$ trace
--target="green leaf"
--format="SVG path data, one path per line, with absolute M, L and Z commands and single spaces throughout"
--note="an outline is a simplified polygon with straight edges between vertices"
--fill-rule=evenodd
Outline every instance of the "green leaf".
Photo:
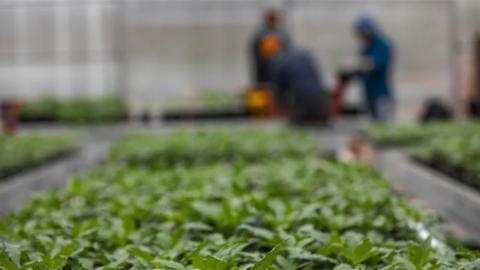
M 261 237 L 267 240 L 273 240 L 274 236 L 274 233 L 268 230 L 263 228 L 259 228 L 244 224 L 238 227 L 239 230 L 246 230 L 250 232 L 254 235 L 260 237 Z
M 9 229 L 1 222 L 0 223 L 0 233 L 2 233 L 11 237 L 14 238 L 16 237 L 16 235 L 13 231 Z
M 353 252 L 354 263 L 357 265 L 368 259 L 371 251 L 372 251 L 372 246 L 370 241 L 368 238 L 364 240 L 364 242 L 356 247 L 355 248 Z
M 92 260 L 84 258 L 82 258 L 78 260 L 80 264 L 84 269 L 91 270 L 94 268 L 94 262 Z
M 204 249 L 207 244 L 207 241 L 205 240 L 199 245 L 197 247 L 191 254 L 185 257 L 185 258 L 181 261 L 185 263 L 188 262 L 192 257 L 195 261 L 195 256 L 199 257 L 199 253 Z M 196 268 L 198 268 L 194 266 L 196 265 L 193 266 Z M 201 261 L 201 258 L 200 259 Z
M 61 256 L 70 257 L 75 251 L 78 245 L 78 243 L 74 243 L 76 242 L 72 243 L 71 243 L 61 248 L 57 255 L 55 256 Z
M 416 268 L 414 264 L 410 261 L 404 258 L 400 257 L 396 257 L 394 263 L 404 265 L 402 266 L 406 269 L 404 270 L 416 270 Z
M 235 257 L 239 253 L 246 247 L 251 243 L 243 243 L 245 244 L 240 244 L 229 246 L 223 249 L 223 247 L 216 255 L 216 256 L 221 258 L 230 257 Z
M 276 255 L 277 255 L 281 248 L 288 239 L 280 243 L 269 252 L 266 255 L 266 256 L 256 263 L 255 263 L 251 269 L 252 270 L 266 270 L 272 263 L 275 259 Z
M 57 269 L 61 268 L 65 265 L 67 261 L 66 260 L 62 258 L 57 256 L 51 260 L 50 260 L 49 264 L 50 268 Z
M 10 259 L 3 255 L 1 255 L 0 258 L 0 262 L 6 270 L 17 270 L 17 267 Z
M 204 261 L 206 266 L 206 270 L 223 270 L 227 268 L 228 263 L 225 261 L 221 259 L 211 255 L 209 255 Z
M 471 259 L 475 258 L 475 257 L 474 253 L 470 250 L 464 247 L 459 243 L 452 239 L 448 239 L 449 244 L 450 243 L 457 248 L 461 255 L 466 258 Z
M 70 182 L 70 191 L 76 196 L 80 195 L 83 190 L 84 184 L 82 180 L 78 179 L 72 179 Z
M 342 252 L 345 257 L 346 257 L 351 261 L 355 263 L 356 259 L 353 253 L 347 248 L 343 246 L 339 247 L 339 248 L 341 252 Z
M 182 265 L 176 262 L 172 261 L 163 260 L 159 259 L 154 260 L 155 263 L 159 263 L 166 268 L 170 269 L 179 270 L 185 270 L 185 267 Z
M 30 262 L 32 263 L 27 263 L 23 265 L 20 269 L 23 270 L 41 270 L 40 264 L 42 263 L 36 262 Z
M 421 248 L 424 250 L 426 250 L 430 248 L 431 247 L 432 237 L 430 234 L 425 240 L 420 243 Z
M 157 235 L 157 239 L 161 247 L 161 248 L 166 250 L 172 248 L 172 239 L 170 235 L 166 233 L 162 232 Z
M 411 244 L 410 246 L 409 244 L 409 249 L 411 256 L 411 261 L 418 267 L 422 267 L 428 260 L 432 250 L 429 246 L 430 245 L 424 245 L 420 246 L 416 244 Z M 425 247 L 425 249 L 422 248 Z
M 124 216 L 122 219 L 122 223 L 123 229 L 124 229 L 126 234 L 128 235 L 135 231 L 135 224 L 134 219 L 130 216 Z
M 206 268 L 204 261 L 204 260 L 198 253 L 193 255 L 192 265 L 194 269 L 196 269 L 205 270 Z
M 446 265 L 443 264 L 438 264 L 430 266 L 427 270 L 435 270 Z
M 137 248 L 133 247 L 133 248 L 128 249 L 128 253 L 129 252 L 142 259 L 148 262 L 152 262 L 154 259 L 154 257 L 148 253 L 144 251 L 139 248 Z
M 337 266 L 332 270 L 352 270 L 353 268 L 348 264 L 341 264 Z
M 13 262 L 14 264 L 19 265 L 20 265 L 20 263 L 21 251 L 20 246 L 16 245 L 6 244 L 4 244 L 5 248 L 6 251 Z
M 331 258 L 322 255 L 316 254 L 314 254 L 308 251 L 301 248 L 292 247 L 288 247 L 287 249 L 289 253 L 289 258 L 291 259 L 295 259 L 307 261 L 311 262 L 312 261 L 329 262 L 334 264 L 338 263 L 337 261 Z
M 402 264 L 398 262 L 395 263 L 393 263 L 389 265 L 379 269 L 380 270 L 391 270 L 395 268 L 400 265 Z
M 190 222 L 183 225 L 186 230 L 195 231 L 212 231 L 213 229 L 212 227 L 204 223 L 198 222 Z

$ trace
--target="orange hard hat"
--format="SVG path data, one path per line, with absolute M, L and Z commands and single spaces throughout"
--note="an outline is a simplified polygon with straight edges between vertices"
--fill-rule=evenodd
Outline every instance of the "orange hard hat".
M 282 46 L 281 42 L 278 36 L 273 34 L 268 34 L 262 41 L 260 47 L 260 51 L 262 56 L 267 59 L 271 59 L 272 58 L 281 50 Z

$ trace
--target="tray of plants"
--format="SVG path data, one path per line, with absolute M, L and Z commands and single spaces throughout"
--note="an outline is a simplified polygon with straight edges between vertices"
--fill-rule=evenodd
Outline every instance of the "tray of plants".
M 385 126 L 373 126 L 368 129 L 368 133 L 373 142 L 380 146 L 402 146 L 407 147 L 407 152 L 414 160 L 452 177 L 453 179 L 466 184 L 475 189 L 480 189 L 480 168 L 476 165 L 480 159 L 480 140 L 477 135 L 480 131 L 480 124 L 476 122 L 446 122 L 444 123 L 435 123 L 422 126 L 409 125 Z
M 109 161 L 98 168 L 71 181 L 66 189 L 39 195 L 16 213 L 2 218 L 0 229 L 1 249 L 0 262 L 5 269 L 37 268 L 74 269 L 196 269 L 207 270 L 246 269 L 260 270 L 273 269 L 476 269 L 477 255 L 461 247 L 440 249 L 432 246 L 431 238 L 423 239 L 409 222 L 423 223 L 425 229 L 436 236 L 436 229 L 440 224 L 436 215 L 414 207 L 401 198 L 392 196 L 389 182 L 375 171 L 365 166 L 327 161 L 317 159 L 318 141 L 307 134 L 280 130 L 259 131 L 244 129 L 216 130 L 206 131 L 173 131 L 161 135 L 147 134 L 132 135 L 118 141 L 111 150 Z
M 80 173 L 86 169 L 97 165 L 103 158 L 109 146 L 113 139 L 120 135 L 116 134 L 107 136 L 102 132 L 95 132 L 95 134 L 91 134 L 88 139 L 81 144 L 77 144 L 78 140 L 75 139 L 76 151 L 68 155 L 50 162 L 39 165 L 17 174 L 4 178 L 2 183 L 0 183 L 0 213 L 7 213 L 22 206 L 27 201 L 31 199 L 32 195 L 36 192 L 45 191 L 54 188 L 62 188 L 70 178 Z M 31 150 L 46 149 L 49 141 L 47 140 L 38 140 L 38 136 L 33 136 L 23 135 L 26 137 L 31 137 L 32 141 L 43 145 L 42 148 L 28 148 Z M 65 138 L 65 134 L 61 134 L 64 136 L 44 135 L 48 139 L 55 140 L 60 146 Z M 26 145 L 20 144 L 24 147 L 29 146 L 28 142 Z M 38 154 L 29 156 L 35 158 Z M 72 136 L 78 138 L 78 135 Z M 24 161 L 26 159 L 18 159 Z
M 62 123 L 108 123 L 125 121 L 127 118 L 127 108 L 124 102 L 119 96 L 111 95 L 96 98 L 80 97 L 68 99 L 60 99 L 52 97 L 44 97 L 37 100 L 28 101 L 23 104 L 20 113 L 20 122 L 27 123 L 53 123 L 57 122 Z
M 480 130 L 480 125 L 475 122 L 446 122 L 415 126 L 376 126 L 369 129 L 372 139 L 382 145 L 400 145 L 407 148 L 405 150 L 397 149 L 379 149 L 378 153 L 379 169 L 387 174 L 406 191 L 415 195 L 422 199 L 449 221 L 457 225 L 467 233 L 480 242 L 479 225 L 480 193 L 476 192 L 478 188 L 478 171 L 475 165 L 479 159 L 477 145 L 479 141 L 475 138 Z
M 448 175 L 477 190 L 480 191 L 480 169 L 478 165 L 480 160 L 480 140 L 476 131 L 471 133 L 448 137 L 442 137 L 434 138 L 421 147 L 416 147 L 411 150 L 410 154 L 418 161 L 436 170 Z M 480 130 L 479 126 L 478 131 Z
M 192 120 L 208 120 L 237 119 L 248 118 L 252 116 L 247 106 L 245 99 L 242 95 L 235 93 L 223 91 L 219 91 L 207 90 L 189 98 L 180 96 L 174 96 L 166 97 L 163 106 L 164 111 L 162 114 L 162 120 L 165 121 Z
M 451 178 L 429 168 L 418 164 L 410 159 L 404 152 L 392 149 L 392 150 L 377 151 L 377 163 L 378 169 L 392 180 L 400 191 L 410 194 L 422 200 L 428 207 L 437 211 L 449 222 L 463 230 L 466 235 L 472 237 L 478 242 L 480 242 L 479 226 L 480 222 L 480 195 L 474 190 Z
M 66 156 L 73 153 L 78 146 L 80 140 L 80 136 L 74 133 L 46 134 L 37 133 L 37 134 L 1 135 L 0 136 L 0 181 L 4 180 L 9 176 L 30 170 L 35 167 Z

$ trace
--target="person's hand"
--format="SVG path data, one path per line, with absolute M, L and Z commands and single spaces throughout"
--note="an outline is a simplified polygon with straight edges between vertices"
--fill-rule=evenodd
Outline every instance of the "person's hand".
M 347 73 L 353 70 L 357 70 L 358 68 L 358 61 L 356 56 L 352 56 L 344 60 L 341 65 L 340 70 L 341 73 Z
M 356 70 L 347 70 L 339 69 L 337 73 L 337 77 L 338 81 L 341 85 L 343 85 L 347 83 L 358 74 L 358 71 Z
M 363 56 L 359 58 L 359 70 L 363 72 L 369 73 L 370 72 L 374 70 L 375 64 L 372 58 L 367 56 Z
M 366 56 L 354 56 L 346 59 L 342 64 L 341 69 L 343 73 L 365 72 L 369 72 L 373 70 L 374 66 L 374 62 L 373 61 L 370 57 Z

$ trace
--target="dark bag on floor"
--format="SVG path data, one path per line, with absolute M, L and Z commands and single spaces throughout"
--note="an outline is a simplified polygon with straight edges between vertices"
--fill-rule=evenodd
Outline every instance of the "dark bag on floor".
M 453 118 L 453 113 L 451 108 L 442 101 L 439 99 L 433 98 L 431 99 L 430 99 L 426 102 L 421 115 L 420 120 L 421 123 L 425 123 L 433 121 L 444 120 L 449 120 Z
M 470 102 L 469 107 L 469 115 L 470 117 L 479 118 L 480 116 L 480 101 L 474 100 Z

